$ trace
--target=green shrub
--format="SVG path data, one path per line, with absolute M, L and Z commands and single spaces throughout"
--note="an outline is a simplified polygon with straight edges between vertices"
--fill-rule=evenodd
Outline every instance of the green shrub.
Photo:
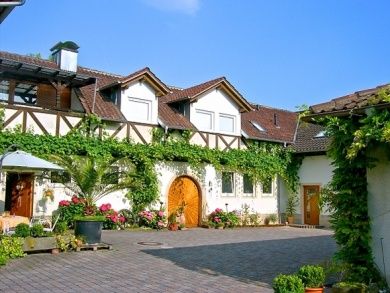
M 54 232 L 57 234 L 63 234 L 67 231 L 68 227 L 68 226 L 67 222 L 63 221 L 59 222 L 57 222 L 56 227 L 55 225 Z
M 0 255 L 4 260 L 4 258 L 8 259 L 9 258 L 13 259 L 14 258 L 22 257 L 24 256 L 23 247 L 23 239 L 21 238 L 15 237 L 3 236 L 0 240 Z
M 276 214 L 271 214 L 268 216 L 269 222 L 274 223 L 276 223 L 278 220 L 278 218 Z
M 35 224 L 31 227 L 30 231 L 30 235 L 33 237 L 41 237 L 46 236 L 44 230 L 44 228 L 42 224 Z
M 9 258 L 4 255 L 0 254 L 0 266 L 6 265 L 8 259 Z
M 362 283 L 352 282 L 340 282 L 335 284 L 331 287 L 336 288 L 341 288 L 356 289 L 360 289 L 364 290 L 368 287 L 366 285 Z
M 323 267 L 314 265 L 305 265 L 300 268 L 297 274 L 300 279 L 301 279 L 303 283 L 306 288 L 318 288 L 323 287 L 325 280 L 325 275 Z
M 304 286 L 301 279 L 296 275 L 287 275 L 279 274 L 273 281 L 273 288 L 275 293 L 302 293 L 306 290 L 304 290 Z
M 30 236 L 30 229 L 29 225 L 24 223 L 19 223 L 15 228 L 15 232 L 14 236 L 16 237 L 20 237 L 24 238 Z

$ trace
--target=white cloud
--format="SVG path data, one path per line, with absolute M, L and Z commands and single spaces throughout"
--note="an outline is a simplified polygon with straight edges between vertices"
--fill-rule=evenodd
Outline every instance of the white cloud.
M 192 15 L 196 14 L 200 7 L 200 0 L 142 0 L 146 3 L 151 6 L 160 10 L 169 11 L 174 11 Z

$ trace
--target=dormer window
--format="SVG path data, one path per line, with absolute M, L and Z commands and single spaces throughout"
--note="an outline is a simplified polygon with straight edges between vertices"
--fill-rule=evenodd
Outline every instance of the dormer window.
M 219 127 L 221 132 L 226 132 L 233 133 L 235 130 L 235 116 L 226 114 L 220 114 L 219 117 Z
M 253 126 L 258 130 L 262 132 L 265 132 L 265 129 L 258 124 L 257 122 L 251 121 L 250 121 Z
M 201 110 L 196 110 L 196 124 L 197 126 L 200 130 L 209 131 L 214 129 L 214 113 L 212 112 Z
M 134 121 L 143 122 L 149 122 L 151 121 L 152 113 L 152 101 L 133 97 L 129 97 L 128 100 L 128 107 L 132 114 L 132 119 L 134 119 Z

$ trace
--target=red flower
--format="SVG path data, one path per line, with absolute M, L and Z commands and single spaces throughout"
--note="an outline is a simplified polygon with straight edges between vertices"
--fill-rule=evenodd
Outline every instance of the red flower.
M 70 205 L 70 202 L 66 200 L 61 200 L 59 203 L 60 208 L 61 207 L 68 206 Z
M 111 208 L 111 204 L 109 203 L 105 204 L 102 204 L 99 209 L 100 209 L 101 212 L 106 212 L 110 210 Z
M 74 204 L 76 204 L 80 203 L 80 199 L 76 196 L 73 196 L 71 200 Z
M 119 219 L 120 222 L 123 223 L 126 221 L 125 217 L 124 216 L 120 216 Z

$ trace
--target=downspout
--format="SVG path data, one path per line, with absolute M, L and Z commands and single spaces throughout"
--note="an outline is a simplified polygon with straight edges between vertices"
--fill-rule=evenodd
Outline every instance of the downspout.
M 281 196 L 280 192 L 281 186 L 281 182 L 280 177 L 278 174 L 277 181 L 277 187 L 278 185 L 277 192 L 277 207 L 279 222 L 279 224 L 283 224 L 281 222 L 281 209 L 280 204 Z
M 92 110 L 92 114 L 94 114 L 95 110 L 96 95 L 97 89 L 97 77 L 95 80 L 94 94 L 93 99 Z

